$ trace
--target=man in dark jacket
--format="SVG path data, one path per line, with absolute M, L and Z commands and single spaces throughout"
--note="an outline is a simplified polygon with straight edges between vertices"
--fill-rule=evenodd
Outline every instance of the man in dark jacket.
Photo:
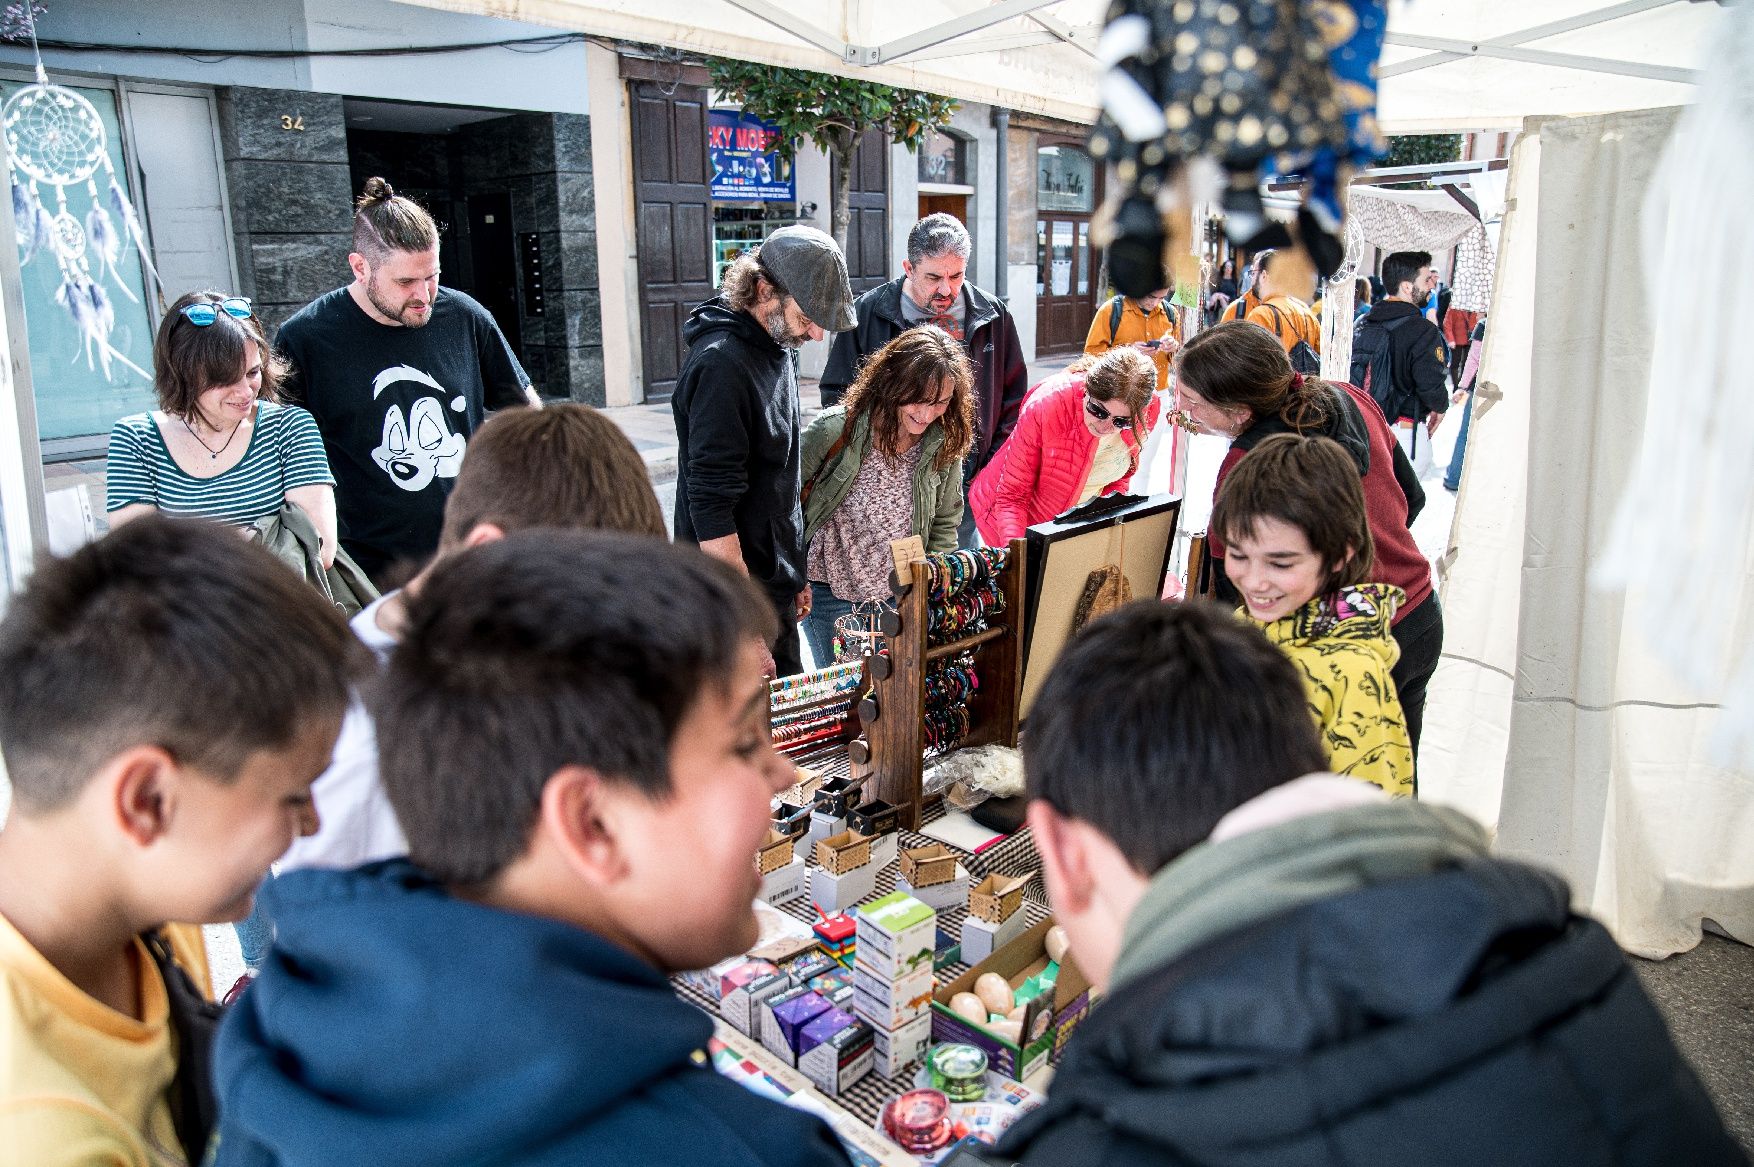
M 1421 315 L 1436 283 L 1429 252 L 1396 252 L 1383 261 L 1383 281 L 1387 293 L 1358 324 L 1352 352 L 1352 383 L 1367 390 L 1380 406 L 1410 458 L 1416 456 L 1421 422 L 1428 441 L 1449 404 L 1446 382 L 1448 347 L 1439 328 Z
M 1371 785 L 1327 773 L 1296 668 L 1257 631 L 1210 604 L 1134 604 L 1089 626 L 1059 660 L 1035 703 L 1024 743 L 1030 821 L 1052 904 L 1082 973 L 1109 991 L 1070 1038 L 1044 1107 L 1019 1121 L 997 1148 L 997 1161 L 1054 1167 L 1182 1165 L 1402 1167 L 1743 1165 L 1745 1161 L 1613 940 L 1599 923 L 1569 911 L 1567 887 L 1548 872 L 1490 857 L 1486 832 L 1458 811 L 1387 797 Z
M 376 706 L 381 777 L 408 840 L 410 856 L 351 870 L 301 869 L 274 881 L 267 893 L 279 934 L 260 975 L 224 1021 L 214 1052 L 221 1115 L 216 1167 L 411 1167 L 437 1164 L 847 1167 L 843 1151 L 818 1119 L 745 1090 L 704 1063 L 713 1020 L 677 997 L 665 974 L 707 966 L 756 942 L 754 851 L 768 830 L 769 798 L 794 778 L 766 732 L 768 686 L 759 668 L 774 619 L 765 596 L 738 572 L 697 552 L 644 535 L 527 530 L 444 559 L 407 605 L 404 635 L 392 654 Z
M 800 225 L 779 229 L 758 248 L 741 255 L 726 272 L 720 295 L 694 309 L 683 329 L 689 347 L 672 399 L 679 449 L 673 534 L 747 573 L 764 588 L 780 617 L 780 631 L 772 649 L 769 675 L 788 676 L 802 671 L 797 621 L 808 613 L 811 594 L 805 572 L 800 489 L 800 407 L 791 352 L 807 341 L 854 328 L 853 300 L 842 253 L 831 237 L 814 228 Z
M 949 214 L 936 213 L 919 220 L 909 233 L 903 276 L 864 293 L 854 303 L 858 327 L 835 338 L 820 382 L 823 407 L 838 403 L 865 360 L 903 331 L 921 324 L 935 324 L 964 343 L 973 366 L 977 413 L 974 446 L 965 465 L 965 485 L 982 468 L 1015 427 L 1028 387 L 1028 372 L 1013 319 L 1002 302 L 964 280 L 972 240 L 962 223 Z M 973 537 L 972 512 L 965 512 L 962 540 L 966 546 Z

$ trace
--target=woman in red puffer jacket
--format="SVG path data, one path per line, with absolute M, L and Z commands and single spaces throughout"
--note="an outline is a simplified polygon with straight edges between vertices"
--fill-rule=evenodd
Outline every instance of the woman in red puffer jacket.
M 990 546 L 1002 546 L 1024 534 L 1026 527 L 1053 519 L 1099 495 L 1124 491 L 1137 467 L 1141 448 L 1161 409 L 1155 396 L 1156 370 L 1150 358 L 1130 347 L 1074 363 L 1065 372 L 1038 385 L 1026 401 L 1016 430 L 975 478 L 968 498 L 982 538 Z

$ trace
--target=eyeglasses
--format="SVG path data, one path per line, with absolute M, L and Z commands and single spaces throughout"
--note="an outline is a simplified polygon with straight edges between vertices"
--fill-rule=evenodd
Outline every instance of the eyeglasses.
M 206 327 L 216 323 L 221 311 L 234 319 L 247 319 L 253 316 L 250 299 L 242 297 L 228 297 L 218 302 L 204 301 L 188 304 L 180 309 L 181 314 L 193 324 L 199 327 Z
M 1130 416 L 1114 414 L 1091 398 L 1087 396 L 1085 403 L 1086 410 L 1092 418 L 1099 422 L 1112 422 L 1117 429 L 1129 428 L 1133 423 L 1134 419 Z

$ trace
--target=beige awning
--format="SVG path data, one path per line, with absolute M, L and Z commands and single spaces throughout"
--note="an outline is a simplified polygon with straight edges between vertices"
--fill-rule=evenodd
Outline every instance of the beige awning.
M 401 0 L 426 7 L 490 15 L 692 52 L 837 73 L 1087 123 L 1096 115 L 1097 44 L 1105 0 L 922 0 L 909 4 L 863 0 Z M 1687 103 L 1711 33 L 1725 14 L 1713 0 L 1538 0 L 1391 0 L 1390 30 L 1383 60 L 1381 122 L 1390 134 L 1513 128 L 1527 115 L 1574 115 Z

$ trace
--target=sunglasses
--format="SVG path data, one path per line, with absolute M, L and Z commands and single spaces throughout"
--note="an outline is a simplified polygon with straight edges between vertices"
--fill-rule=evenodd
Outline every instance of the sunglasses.
M 1087 396 L 1085 403 L 1086 410 L 1092 418 L 1099 422 L 1112 422 L 1118 430 L 1132 426 L 1134 419 L 1130 416 L 1114 414 L 1091 398 Z
M 250 300 L 243 297 L 228 297 L 217 303 L 205 301 L 188 304 L 180 309 L 181 314 L 193 324 L 199 327 L 209 327 L 216 322 L 221 312 L 235 319 L 248 319 L 253 315 Z

